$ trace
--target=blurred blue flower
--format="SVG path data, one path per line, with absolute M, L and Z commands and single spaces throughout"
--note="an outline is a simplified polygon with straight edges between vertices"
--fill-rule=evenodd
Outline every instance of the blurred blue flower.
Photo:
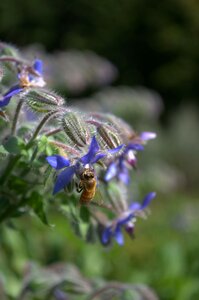
M 143 142 L 147 142 L 148 140 L 155 139 L 157 136 L 157 134 L 153 132 L 142 132 L 139 137 L 140 137 Z
M 129 184 L 130 181 L 129 170 L 130 167 L 135 167 L 136 163 L 136 159 L 135 152 L 144 150 L 143 146 L 139 144 L 129 143 L 126 147 L 124 151 L 119 157 L 114 160 L 116 161 L 111 162 L 107 169 L 106 173 L 104 178 L 107 182 L 114 178 L 118 179 L 118 180 L 123 182 L 125 184 Z
M 87 165 L 92 165 L 98 162 L 99 160 L 108 155 L 108 153 L 113 154 L 118 152 L 124 146 L 122 145 L 121 145 L 116 148 L 109 150 L 105 153 L 101 152 L 100 149 L 99 145 L 95 137 L 96 136 L 93 136 L 87 154 L 78 159 L 77 160 L 75 164 L 71 165 L 71 161 L 59 155 L 48 156 L 46 159 L 51 166 L 57 170 L 64 169 L 57 177 L 54 188 L 53 193 L 54 194 L 56 194 L 70 183 L 74 175 L 78 173 L 81 169 L 82 165 L 84 167 Z
M 133 235 L 134 223 L 136 219 L 136 216 L 141 215 L 139 216 L 143 215 L 143 210 L 149 205 L 152 200 L 156 196 L 156 192 L 150 192 L 144 198 L 142 203 L 136 202 L 132 202 L 129 207 L 128 210 L 122 212 L 119 217 L 113 220 L 104 230 L 102 234 L 102 243 L 106 245 L 107 244 L 111 241 L 111 238 L 114 238 L 119 245 L 123 245 L 124 244 L 124 240 L 122 230 L 123 226 L 128 234 Z
M 33 70 L 38 74 L 38 76 L 31 74 L 25 69 L 21 69 L 23 70 L 18 74 L 19 83 L 11 87 L 4 95 L 2 99 L 0 99 L 0 107 L 3 107 L 8 105 L 12 97 L 18 94 L 24 90 L 25 88 L 32 87 L 42 87 L 45 85 L 45 81 L 44 81 L 42 76 L 43 70 L 42 72 L 43 67 L 43 64 L 41 60 L 36 59 L 34 62 L 33 66 Z

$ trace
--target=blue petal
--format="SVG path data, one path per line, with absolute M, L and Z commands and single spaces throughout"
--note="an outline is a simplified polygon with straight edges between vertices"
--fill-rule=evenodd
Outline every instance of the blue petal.
M 121 230 L 120 226 L 117 226 L 115 232 L 114 233 L 114 237 L 117 242 L 119 245 L 123 245 L 124 243 L 123 235 Z
M 102 234 L 102 242 L 103 244 L 107 244 L 109 242 L 112 235 L 112 233 L 110 227 L 109 227 L 105 228 L 105 229 Z
M 61 169 L 65 167 L 68 167 L 70 165 L 70 161 L 62 156 L 58 155 L 52 155 L 54 156 L 50 156 L 46 157 L 46 159 L 51 166 L 57 170 Z
M 124 184 L 128 185 L 130 182 L 130 178 L 129 173 L 127 168 L 122 168 L 124 169 L 120 171 L 118 175 L 118 179 L 124 183 Z
M 12 87 L 8 92 L 4 94 L 4 96 L 2 100 L 0 100 L 0 107 L 3 107 L 9 104 L 10 101 L 13 96 L 19 93 L 24 89 L 19 87 L 20 86 L 14 86 L 16 87 Z
M 125 150 L 126 153 L 129 149 L 130 150 L 140 151 L 144 150 L 144 146 L 143 145 L 130 143 L 131 144 L 128 144 Z
M 56 181 L 53 192 L 53 195 L 57 193 L 69 184 L 73 177 L 75 173 L 75 166 L 72 166 L 67 168 L 59 174 Z
M 84 165 L 91 163 L 95 160 L 95 156 L 96 154 L 99 150 L 100 149 L 97 141 L 94 135 L 93 138 L 92 138 L 90 146 L 87 154 L 83 156 L 80 160 Z
M 141 207 L 141 209 L 143 209 L 149 205 L 151 201 L 155 198 L 156 194 L 155 192 L 151 192 L 147 194 L 143 200 Z
M 117 166 L 115 162 L 112 162 L 109 166 L 106 173 L 104 178 L 106 182 L 107 181 L 108 181 L 115 177 L 117 174 Z
M 124 144 L 121 144 L 121 145 L 115 148 L 108 150 L 108 153 L 113 154 L 114 154 L 120 151 L 124 146 Z
M 157 136 L 157 134 L 153 132 L 143 132 L 140 134 L 140 138 L 145 141 L 152 140 L 150 139 L 155 139 Z
M 142 205 L 138 202 L 132 202 L 129 207 L 129 210 L 134 211 L 142 209 Z
M 124 225 L 130 221 L 133 217 L 134 216 L 132 212 L 128 212 L 130 213 L 125 217 L 121 219 L 120 218 L 117 222 L 118 227 L 122 227 L 120 226 Z
M 35 71 L 37 71 L 41 76 L 43 72 L 43 64 L 42 60 L 36 59 L 34 62 L 33 67 Z
M 93 159 L 92 159 L 90 163 L 93 164 L 97 162 L 97 161 L 101 159 L 107 155 L 106 153 L 98 153 L 98 155 L 97 153 Z

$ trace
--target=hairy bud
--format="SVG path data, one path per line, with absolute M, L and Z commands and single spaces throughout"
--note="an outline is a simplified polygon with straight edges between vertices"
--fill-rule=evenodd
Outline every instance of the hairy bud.
M 26 104 L 35 112 L 42 113 L 46 113 L 52 110 L 53 109 L 54 110 L 56 106 L 61 106 L 64 102 L 63 98 L 54 93 L 51 92 L 47 90 L 41 89 L 30 89 L 24 96 L 24 97 L 26 100 Z
M 0 42 L 0 55 L 3 56 L 3 55 L 5 56 L 9 56 L 18 57 L 19 55 L 17 48 L 16 49 L 13 45 L 5 43 Z
M 83 147 L 89 143 L 90 139 L 90 132 L 88 126 L 81 116 L 80 115 L 80 114 L 74 112 L 70 112 L 62 119 L 61 124 L 63 128 L 64 131 L 70 139 L 74 144 L 80 147 Z
M 107 124 L 101 124 L 97 129 L 98 134 L 101 138 L 101 142 L 99 143 L 103 143 L 106 147 L 106 144 L 110 149 L 115 148 L 122 144 L 118 131 L 117 131 L 112 127 Z

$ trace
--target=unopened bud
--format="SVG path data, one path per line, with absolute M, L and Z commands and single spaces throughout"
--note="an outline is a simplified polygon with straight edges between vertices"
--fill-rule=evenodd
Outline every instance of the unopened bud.
M 74 144 L 80 147 L 83 147 L 89 143 L 90 139 L 90 132 L 87 124 L 80 115 L 80 114 L 74 112 L 70 112 L 61 120 L 62 126 L 64 131 L 70 139 Z
M 9 56 L 18 57 L 19 55 L 17 48 L 16 48 L 12 45 L 5 43 L 0 42 L 0 55 L 3 56 Z
M 100 125 L 97 129 L 97 131 L 100 137 L 101 137 L 101 142 L 99 138 L 99 143 L 104 145 L 101 145 L 103 149 L 103 146 L 105 146 L 105 148 L 107 148 L 106 146 L 111 149 L 115 148 L 122 144 L 121 140 L 117 131 L 112 127 L 106 124 L 102 124 L 104 125 Z
M 115 115 L 110 114 L 106 114 L 107 121 L 109 121 L 118 131 L 123 139 L 123 142 L 128 143 L 128 141 L 133 139 L 136 135 L 135 131 L 133 129 L 130 125 L 120 118 L 115 116 Z
M 105 123 L 107 124 L 117 131 L 122 141 L 122 143 L 128 144 L 129 141 L 133 140 L 138 136 L 130 125 L 120 118 L 115 116 L 115 115 L 103 113 L 92 113 L 91 116 L 96 122 Z
M 45 113 L 49 112 L 57 106 L 61 106 L 64 102 L 63 98 L 54 93 L 51 92 L 47 90 L 41 89 L 30 89 L 25 93 L 24 97 L 26 101 L 26 103 L 34 112 Z

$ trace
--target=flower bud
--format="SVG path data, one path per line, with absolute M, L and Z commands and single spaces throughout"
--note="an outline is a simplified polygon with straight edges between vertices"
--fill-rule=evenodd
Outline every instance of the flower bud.
M 9 56 L 18 57 L 19 55 L 17 48 L 16 48 L 12 45 L 5 43 L 0 42 L 0 55 L 3 56 Z
M 63 98 L 54 93 L 51 92 L 47 90 L 41 89 L 29 89 L 25 94 L 23 97 L 25 98 L 26 102 L 27 105 L 35 112 L 42 113 L 46 113 L 52 110 L 53 107 L 53 109 L 57 106 L 61 106 L 64 102 Z
M 133 139 L 136 134 L 132 127 L 130 125 L 120 118 L 117 117 L 111 114 L 107 114 L 106 116 L 107 120 L 108 121 L 117 129 L 120 134 L 122 138 L 125 143 L 128 143 L 128 141 Z
M 107 146 L 111 149 L 115 148 L 122 144 L 120 137 L 117 131 L 112 127 L 107 124 L 101 124 L 97 129 L 97 131 L 100 137 L 101 137 L 101 142 L 99 138 L 99 143 L 103 145 L 100 146 L 107 148 Z
M 61 122 L 62 126 L 64 131 L 70 139 L 74 144 L 80 147 L 83 147 L 89 143 L 90 139 L 90 134 L 88 126 L 81 116 L 80 115 L 80 114 L 74 112 L 70 112 L 66 115 L 64 116 Z

